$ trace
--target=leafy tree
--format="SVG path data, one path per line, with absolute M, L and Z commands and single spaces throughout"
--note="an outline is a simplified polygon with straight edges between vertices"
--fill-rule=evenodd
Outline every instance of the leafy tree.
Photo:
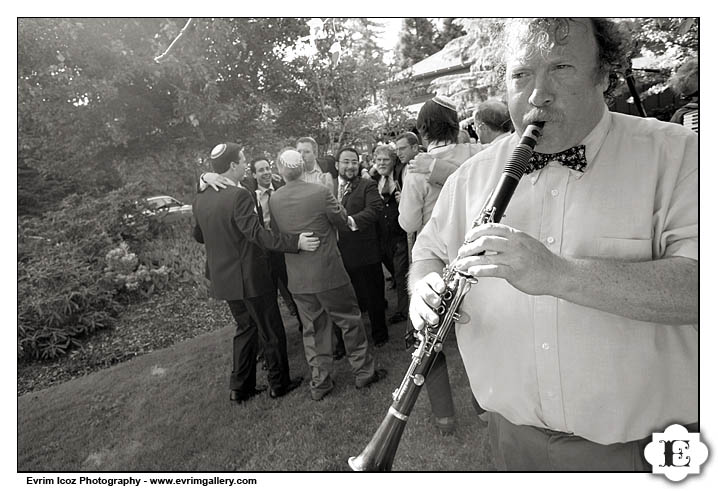
M 442 23 L 442 28 L 435 40 L 436 45 L 441 49 L 443 49 L 449 41 L 458 38 L 467 34 L 466 32 L 460 24 L 453 21 L 457 18 L 449 17 L 447 18 L 443 18 Z
M 308 29 L 302 19 L 195 19 L 173 49 L 157 63 L 153 58 L 172 43 L 187 19 L 39 19 L 20 19 L 18 26 L 18 164 L 67 179 L 75 178 L 89 184 L 85 189 L 102 191 L 123 184 L 132 173 L 142 173 L 146 180 L 174 180 L 178 184 L 194 181 L 197 148 L 205 150 L 219 141 L 235 139 L 245 143 L 250 153 L 274 149 L 276 139 L 274 116 L 281 107 L 292 104 L 294 87 L 293 66 L 285 61 L 286 53 Z M 186 161 L 180 167 L 161 156 L 167 153 Z M 189 159 L 176 154 L 178 149 L 186 149 Z
M 404 18 L 402 25 L 402 30 L 397 48 L 397 59 L 399 64 L 402 68 L 406 68 L 418 62 L 439 51 L 442 47 L 437 41 L 438 32 L 429 18 Z
M 368 123 L 366 115 L 363 111 L 375 101 L 381 85 L 387 78 L 387 68 L 382 59 L 383 51 L 374 41 L 377 25 L 368 19 L 362 18 L 341 19 L 333 18 L 324 20 L 313 20 L 312 34 L 306 47 L 310 51 L 299 59 L 299 65 L 303 67 L 298 75 L 304 82 L 302 92 L 307 109 L 311 111 L 310 100 L 321 118 L 319 126 L 312 132 L 322 146 L 335 149 L 347 143 L 361 142 L 365 137 L 365 130 Z

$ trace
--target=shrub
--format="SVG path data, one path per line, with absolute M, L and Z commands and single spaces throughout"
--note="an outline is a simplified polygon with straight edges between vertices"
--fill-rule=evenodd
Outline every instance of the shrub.
M 167 283 L 169 269 L 143 264 L 142 249 L 162 233 L 162 225 L 152 217 L 142 214 L 145 209 L 142 189 L 136 186 L 127 186 L 100 197 L 73 194 L 64 199 L 58 208 L 39 217 L 24 217 L 18 223 L 18 358 L 56 358 L 79 344 L 79 338 L 98 329 L 108 327 L 123 305 L 139 297 L 146 296 Z M 120 247 L 120 253 L 108 254 L 112 249 Z M 124 281 L 118 284 L 121 275 L 125 275 Z
M 83 255 L 71 243 L 57 243 L 47 248 L 46 254 L 18 263 L 18 357 L 51 359 L 63 354 L 72 347 L 79 345 L 77 338 L 108 326 L 119 308 L 112 291 L 103 286 L 101 272 L 91 266 Z
M 139 264 L 139 260 L 136 255 L 130 251 L 126 243 L 122 242 L 118 247 L 109 251 L 105 257 L 106 263 L 104 278 L 105 282 L 113 287 L 116 294 L 123 294 L 130 298 L 135 295 L 146 297 L 166 287 L 168 283 L 170 269 L 165 264 L 158 268 L 150 268 L 143 264 Z

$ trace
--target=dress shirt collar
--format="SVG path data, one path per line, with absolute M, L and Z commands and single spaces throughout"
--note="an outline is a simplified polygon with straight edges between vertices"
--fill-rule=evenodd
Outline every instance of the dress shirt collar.
M 589 171 L 605 140 L 611 126 L 611 116 L 606 104 L 603 107 L 603 114 L 599 122 L 579 144 L 585 146 L 585 153 L 587 164 L 584 172 L 568 169 L 574 179 L 580 179 Z M 551 165 L 555 165 L 552 163 L 547 166 L 532 173 L 530 180 L 532 184 L 536 184 L 542 173 Z M 517 143 L 520 136 L 516 132 Z
M 261 194 L 263 194 L 270 190 L 274 193 L 275 189 L 271 181 L 269 187 L 264 187 L 259 184 L 259 182 L 257 182 L 257 191 Z
M 600 121 L 594 128 L 580 143 L 586 146 L 586 151 L 587 169 L 589 169 L 605 140 L 610 128 L 611 118 L 607 106 L 603 105 L 603 114 Z

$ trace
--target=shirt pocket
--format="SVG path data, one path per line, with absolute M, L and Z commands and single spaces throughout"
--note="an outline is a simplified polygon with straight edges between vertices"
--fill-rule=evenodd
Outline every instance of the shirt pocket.
M 652 260 L 652 243 L 651 239 L 640 239 L 618 238 L 600 237 L 598 240 L 597 255 L 598 257 L 632 261 L 641 260 Z

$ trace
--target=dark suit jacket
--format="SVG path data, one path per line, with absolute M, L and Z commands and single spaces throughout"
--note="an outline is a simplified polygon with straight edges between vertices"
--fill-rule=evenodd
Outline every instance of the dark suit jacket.
M 193 205 L 193 212 L 195 219 L 194 237 L 197 241 L 205 244 L 207 259 L 207 273 L 212 285 L 211 292 L 216 299 L 235 300 L 257 297 L 274 291 L 274 286 L 270 277 L 267 252 L 263 249 L 278 250 L 288 252 L 298 252 L 298 234 L 288 235 L 275 234 L 263 228 L 258 217 L 252 193 L 243 188 L 230 186 L 217 192 L 210 190 L 198 194 Z
M 270 199 L 270 209 L 272 225 L 275 229 L 285 233 L 312 232 L 320 239 L 320 247 L 314 252 L 304 251 L 300 254 L 285 254 L 289 290 L 294 294 L 323 292 L 349 283 L 350 279 L 344 267 L 337 245 L 337 228 L 346 229 L 347 214 L 327 187 L 321 185 L 297 180 L 288 182 L 285 186 L 273 193 Z
M 346 210 L 347 215 L 352 216 L 358 228 L 357 232 L 347 229 L 339 231 L 339 248 L 346 268 L 351 269 L 380 262 L 381 254 L 378 230 L 378 223 L 383 207 L 382 201 L 377 188 L 377 184 L 373 180 L 357 177 L 351 184 L 341 203 Z
M 398 204 L 394 193 L 380 195 L 382 200 L 383 207 L 379 222 L 379 233 L 381 242 L 383 246 L 398 240 L 407 240 L 406 233 L 399 224 L 398 220 L 399 214 Z M 372 177 L 378 184 L 382 176 L 378 174 Z

